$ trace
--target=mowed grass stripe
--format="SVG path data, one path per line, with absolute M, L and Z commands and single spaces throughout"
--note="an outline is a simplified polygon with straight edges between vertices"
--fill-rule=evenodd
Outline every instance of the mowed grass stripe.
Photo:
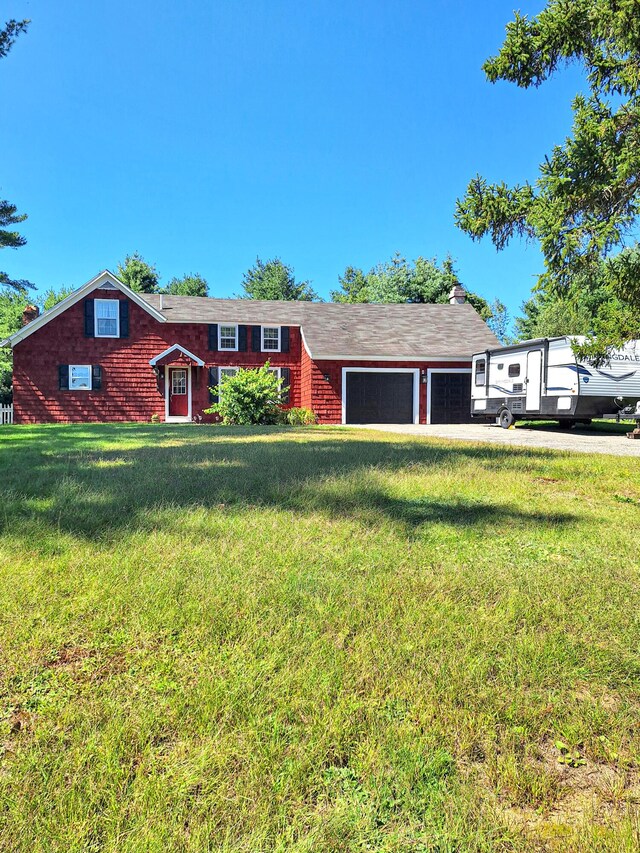
M 638 844 L 639 641 L 638 528 L 640 481 L 633 459 L 526 451 L 328 428 L 280 429 L 100 425 L 3 428 L 0 432 L 0 571 L 1 681 L 0 845 L 7 850 L 220 851 L 633 850 Z M 577 766 L 559 764 L 558 741 L 568 744 Z

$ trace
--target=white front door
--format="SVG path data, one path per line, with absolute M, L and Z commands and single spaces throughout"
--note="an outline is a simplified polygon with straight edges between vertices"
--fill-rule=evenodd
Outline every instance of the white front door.
M 526 411 L 533 411 L 537 412 L 540 410 L 542 381 L 542 350 L 535 350 L 527 354 L 526 400 Z

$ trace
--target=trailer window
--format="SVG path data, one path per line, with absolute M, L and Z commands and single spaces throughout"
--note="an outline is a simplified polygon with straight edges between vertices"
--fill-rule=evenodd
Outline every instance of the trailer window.
M 520 376 L 521 369 L 519 364 L 510 364 L 508 370 L 508 377 L 516 377 Z
M 475 366 L 475 386 L 481 386 L 485 384 L 486 376 L 486 359 L 482 358 L 477 360 Z

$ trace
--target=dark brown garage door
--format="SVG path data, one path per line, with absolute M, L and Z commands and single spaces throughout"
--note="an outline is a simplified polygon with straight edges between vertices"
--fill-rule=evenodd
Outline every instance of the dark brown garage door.
M 432 373 L 430 377 L 431 387 L 431 423 L 438 424 L 468 423 L 472 422 L 470 411 L 471 407 L 471 373 Z
M 413 373 L 346 372 L 346 422 L 351 424 L 362 423 L 413 423 Z

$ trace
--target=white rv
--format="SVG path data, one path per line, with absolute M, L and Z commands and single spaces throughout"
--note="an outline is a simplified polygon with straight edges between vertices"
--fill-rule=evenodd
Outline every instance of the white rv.
M 597 366 L 577 359 L 572 349 L 572 341 L 585 339 L 567 336 L 554 338 L 532 340 L 475 354 L 473 360 L 471 407 L 472 417 L 494 420 L 506 429 L 518 419 L 558 420 L 561 424 L 588 423 L 594 418 L 612 414 L 629 406 L 640 412 L 640 341 L 632 341 L 620 350 L 610 353 L 606 362 Z

